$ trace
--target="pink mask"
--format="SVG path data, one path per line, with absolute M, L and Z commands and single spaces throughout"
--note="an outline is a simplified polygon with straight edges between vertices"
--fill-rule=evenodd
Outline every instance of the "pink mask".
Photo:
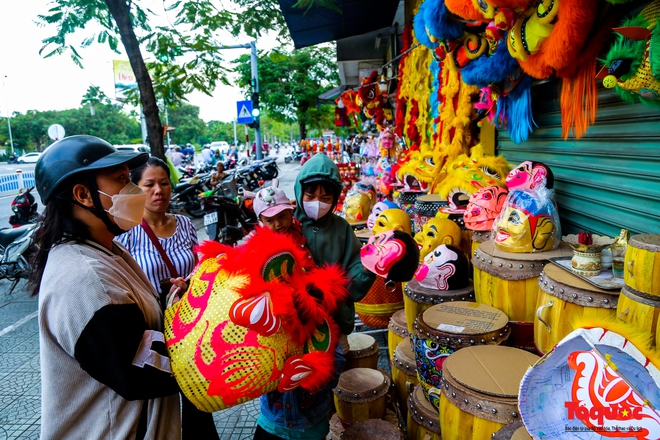
M 508 193 L 507 189 L 495 186 L 490 186 L 479 190 L 471 196 L 464 215 L 465 228 L 477 231 L 488 231 L 492 229 L 493 222 L 499 214 L 505 202 Z
M 542 184 L 545 186 L 547 179 L 547 173 L 545 165 L 538 163 L 535 165 L 530 161 L 524 161 L 509 172 L 506 178 L 506 184 L 509 190 L 515 189 L 522 190 L 533 190 L 538 186 Z
M 394 231 L 388 231 L 381 234 L 374 236 L 369 239 L 368 244 L 361 248 L 360 253 L 362 263 L 365 268 L 378 275 L 385 278 L 387 277 L 393 265 L 399 261 L 406 254 L 406 247 L 404 242 L 394 237 Z

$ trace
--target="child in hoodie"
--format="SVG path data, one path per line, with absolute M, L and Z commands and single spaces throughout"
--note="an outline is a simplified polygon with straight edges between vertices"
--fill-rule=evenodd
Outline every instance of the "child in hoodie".
M 364 297 L 375 280 L 375 275 L 362 266 L 359 253 L 361 244 L 346 220 L 332 213 L 338 201 L 342 186 L 340 174 L 336 165 L 325 154 L 317 154 L 304 164 L 296 180 L 294 188 L 297 204 L 294 214 L 301 224 L 307 247 L 317 265 L 330 264 L 338 264 L 344 269 L 349 280 L 348 290 L 351 298 L 341 304 L 334 317 L 343 335 L 339 342 L 338 352 L 335 358 L 335 370 L 339 373 L 345 361 L 342 355 L 349 351 L 346 336 L 353 331 L 355 316 L 354 302 L 360 300 Z M 329 431 L 329 417 L 332 406 L 332 389 L 337 382 L 328 384 L 320 393 L 311 394 L 301 388 L 282 394 L 275 391 L 261 397 L 261 412 L 254 440 L 275 439 L 323 439 Z

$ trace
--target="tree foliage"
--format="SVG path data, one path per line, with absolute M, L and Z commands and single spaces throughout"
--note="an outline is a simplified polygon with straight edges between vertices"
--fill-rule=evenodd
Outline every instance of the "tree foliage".
M 86 47 L 95 43 L 106 44 L 114 51 L 119 53 L 119 41 L 123 45 L 138 83 L 139 99 L 144 111 L 152 151 L 163 156 L 163 133 L 157 103 L 161 98 L 168 105 L 183 100 L 188 93 L 198 89 L 210 95 L 218 82 L 228 83 L 222 57 L 222 44 L 215 39 L 216 32 L 235 24 L 234 13 L 214 7 L 214 2 L 207 0 L 194 1 L 168 0 L 163 1 L 165 15 L 168 20 L 167 25 L 153 24 L 158 21 L 151 10 L 144 6 L 147 1 L 131 0 L 55 0 L 54 5 L 48 12 L 38 17 L 41 24 L 55 26 L 56 34 L 44 40 L 41 53 L 46 57 L 67 53 L 71 55 L 73 62 L 82 67 L 83 60 L 76 47 L 69 41 L 74 33 L 86 33 L 82 46 Z M 146 64 L 141 47 L 151 56 Z
M 185 103 L 183 103 L 177 107 L 172 107 L 168 108 L 168 121 L 169 125 L 176 128 L 175 132 L 170 133 L 171 144 L 183 145 L 190 143 L 197 145 L 205 143 L 205 134 L 207 127 L 203 120 L 199 118 L 199 107 Z
M 53 124 L 59 124 L 63 126 L 67 136 L 79 134 L 87 134 L 99 137 L 113 144 L 125 144 L 141 142 L 140 126 L 136 115 L 128 115 L 122 111 L 121 107 L 115 104 L 99 102 L 94 104 L 95 116 L 91 115 L 88 105 L 84 105 L 78 108 L 61 111 L 43 111 L 29 110 L 25 114 L 14 113 L 11 120 L 12 132 L 15 148 L 24 151 L 41 151 L 53 142 L 48 136 L 47 131 L 49 126 Z M 7 125 L 0 126 L 0 141 L 7 136 Z
M 306 128 L 327 128 L 333 125 L 333 110 L 327 106 L 317 107 L 317 96 L 335 86 L 339 83 L 335 50 L 333 46 L 325 45 L 306 48 L 290 52 L 282 48 L 259 56 L 259 83 L 261 107 L 269 117 L 276 121 L 298 123 L 300 138 L 306 137 Z M 248 55 L 243 55 L 234 61 L 235 70 L 238 74 L 238 85 L 246 90 L 248 94 L 251 90 L 251 81 L 250 59 Z

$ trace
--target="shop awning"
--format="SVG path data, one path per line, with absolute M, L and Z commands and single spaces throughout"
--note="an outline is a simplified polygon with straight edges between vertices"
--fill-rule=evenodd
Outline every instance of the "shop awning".
M 278 0 L 281 9 L 296 48 L 301 48 L 315 45 L 321 43 L 363 34 L 392 25 L 397 8 L 400 0 L 333 0 L 341 12 L 322 6 L 313 5 L 310 9 L 294 7 L 298 0 Z
M 321 94 L 317 96 L 317 104 L 325 103 L 328 104 L 334 104 L 335 99 L 342 93 L 348 89 L 348 85 L 340 85 Z

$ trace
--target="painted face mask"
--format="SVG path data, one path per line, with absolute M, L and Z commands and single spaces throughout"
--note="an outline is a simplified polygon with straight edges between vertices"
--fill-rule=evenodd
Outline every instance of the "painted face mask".
M 385 210 L 398 208 L 398 205 L 390 201 L 386 200 L 385 201 L 377 202 L 372 209 L 371 213 L 367 220 L 367 226 L 370 230 L 373 229 L 377 217 Z
M 538 252 L 552 250 L 558 245 L 560 240 L 557 236 L 561 237 L 559 230 L 559 220 L 551 198 L 538 198 L 526 191 L 515 191 L 510 192 L 502 211 L 495 223 L 495 244 L 500 250 L 519 253 Z
M 372 229 L 373 234 L 376 235 L 383 233 L 387 231 L 396 230 L 402 231 L 408 234 L 411 234 L 411 222 L 410 217 L 406 212 L 401 209 L 396 208 L 394 209 L 388 209 L 380 213 L 380 214 L 376 219 L 375 223 Z
M 462 238 L 460 227 L 454 221 L 444 218 L 431 218 L 424 226 L 421 232 L 415 234 L 415 241 L 420 245 L 420 262 L 434 249 L 443 244 L 459 246 Z
M 488 231 L 492 229 L 493 223 L 499 214 L 506 200 L 508 194 L 508 190 L 497 186 L 489 186 L 478 191 L 471 196 L 464 215 L 465 228 L 477 231 Z
M 146 194 L 136 185 L 130 182 L 122 188 L 118 194 L 110 195 L 99 190 L 98 192 L 112 199 L 112 206 L 106 212 L 113 216 L 115 223 L 122 229 L 126 231 L 140 224 L 142 220 L 144 208 L 146 201 Z
M 545 165 L 539 162 L 525 161 L 518 165 L 513 170 L 509 172 L 506 178 L 506 184 L 509 190 L 517 189 L 518 190 L 535 190 L 542 186 L 551 189 L 553 186 L 553 176 L 551 170 Z
M 372 209 L 376 202 L 376 192 L 373 185 L 361 182 L 357 182 L 349 192 L 346 197 L 344 203 L 344 212 L 346 220 L 350 222 L 359 222 L 366 221 Z
M 388 231 L 381 234 L 372 236 L 368 242 L 360 251 L 361 260 L 364 267 L 375 274 L 387 279 L 387 281 L 401 282 L 408 281 L 412 278 L 417 267 L 419 254 L 416 244 L 410 235 L 400 231 Z
M 431 289 L 435 289 L 444 291 L 449 290 L 457 290 L 468 286 L 469 282 L 468 265 L 467 260 L 462 250 L 456 246 L 446 245 L 440 245 L 426 256 L 423 263 L 415 273 L 415 277 L 421 286 Z

